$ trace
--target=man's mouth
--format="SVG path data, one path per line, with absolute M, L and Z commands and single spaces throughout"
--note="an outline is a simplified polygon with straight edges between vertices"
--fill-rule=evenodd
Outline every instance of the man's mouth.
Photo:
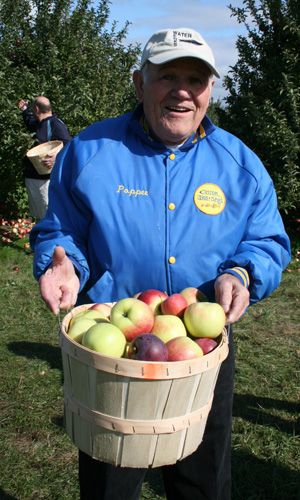
M 166 109 L 173 112 L 184 113 L 189 112 L 190 110 L 186 108 L 182 107 L 174 106 L 166 106 Z

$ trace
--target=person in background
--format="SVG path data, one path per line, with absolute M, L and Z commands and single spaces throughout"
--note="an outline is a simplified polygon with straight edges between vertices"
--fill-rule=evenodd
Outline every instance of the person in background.
M 51 177 L 49 207 L 45 219 L 35 226 L 29 235 L 34 254 L 34 275 L 39 282 L 41 296 L 53 314 L 77 304 L 96 302 L 114 302 L 148 289 L 164 290 L 169 295 L 195 285 L 211 300 L 221 305 L 232 324 L 240 319 L 250 305 L 268 296 L 280 283 L 282 272 L 291 259 L 290 244 L 279 213 L 272 180 L 256 155 L 236 137 L 213 125 L 206 113 L 215 78 L 220 78 L 212 51 L 200 34 L 189 28 L 158 30 L 147 43 L 142 54 L 140 69 L 134 72 L 133 77 L 139 104 L 133 113 L 95 123 L 82 132 L 65 147 L 56 164 Z M 229 337 L 229 355 L 221 367 L 202 443 L 195 452 L 183 460 L 162 468 L 167 500 L 231 500 L 231 432 L 234 374 L 234 336 L 231 330 Z M 79 479 L 82 500 L 138 500 L 147 469 L 116 467 L 93 459 L 79 450 Z
M 70 135 L 65 124 L 52 113 L 50 100 L 43 96 L 39 96 L 32 102 L 32 112 L 28 108 L 28 101 L 22 100 L 19 101 L 19 108 L 22 112 L 24 123 L 30 132 L 34 132 L 35 146 L 47 142 L 57 140 L 61 140 L 65 146 L 71 139 Z M 49 174 L 42 175 L 37 172 L 33 165 L 26 156 L 24 160 L 25 165 L 24 170 L 25 184 L 29 201 L 29 207 L 30 215 L 38 221 L 44 217 L 48 206 L 48 190 L 51 170 L 55 162 L 56 154 L 50 152 L 42 160 L 43 164 L 49 169 Z

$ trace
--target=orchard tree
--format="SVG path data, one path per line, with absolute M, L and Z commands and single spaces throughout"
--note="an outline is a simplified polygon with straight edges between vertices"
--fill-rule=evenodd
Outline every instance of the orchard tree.
M 10 202 L 21 212 L 26 210 L 27 204 L 22 171 L 22 160 L 26 152 L 33 144 L 32 138 L 24 126 L 18 103 L 21 98 L 31 101 L 38 95 L 44 95 L 51 100 L 53 110 L 66 124 L 72 137 L 94 122 L 132 110 L 136 103 L 135 92 L 131 80 L 132 71 L 136 65 L 140 52 L 140 45 L 122 45 L 127 33 L 128 23 L 119 31 L 115 22 L 109 31 L 107 27 L 109 19 L 109 2 L 104 0 L 98 2 L 94 9 L 90 0 L 0 0 L 0 54 L 1 58 L 0 79 L 0 104 L 1 108 L 0 133 L 0 162 L 1 182 L 0 191 L 1 201 Z
M 300 213 L 300 179 L 299 175 L 300 153 L 300 17 L 299 0 L 243 0 L 244 8 L 229 7 L 239 23 L 243 23 L 247 30 L 247 36 L 239 36 L 237 41 L 238 61 L 225 79 L 225 86 L 229 92 L 225 111 L 221 111 L 221 125 L 239 137 L 258 154 L 272 178 L 277 192 L 279 207 L 283 213 Z

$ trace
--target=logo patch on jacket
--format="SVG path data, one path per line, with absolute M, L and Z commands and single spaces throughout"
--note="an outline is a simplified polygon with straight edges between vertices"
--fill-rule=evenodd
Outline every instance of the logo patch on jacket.
M 220 213 L 224 210 L 226 201 L 225 196 L 221 188 L 214 184 L 206 183 L 199 186 L 195 192 L 194 197 L 194 201 L 198 209 L 204 213 L 210 215 L 216 215 Z

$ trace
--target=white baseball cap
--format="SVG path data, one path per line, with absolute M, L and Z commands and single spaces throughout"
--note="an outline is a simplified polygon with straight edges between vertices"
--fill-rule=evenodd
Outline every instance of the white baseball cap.
M 152 35 L 146 44 L 142 54 L 140 69 L 142 69 L 148 60 L 149 61 L 154 64 L 163 64 L 176 59 L 184 57 L 191 57 L 196 58 L 204 62 L 209 67 L 211 71 L 216 77 L 220 78 L 220 75 L 215 66 L 215 60 L 212 50 L 199 33 L 189 28 L 179 28 L 177 29 L 167 29 L 158 31 Z

